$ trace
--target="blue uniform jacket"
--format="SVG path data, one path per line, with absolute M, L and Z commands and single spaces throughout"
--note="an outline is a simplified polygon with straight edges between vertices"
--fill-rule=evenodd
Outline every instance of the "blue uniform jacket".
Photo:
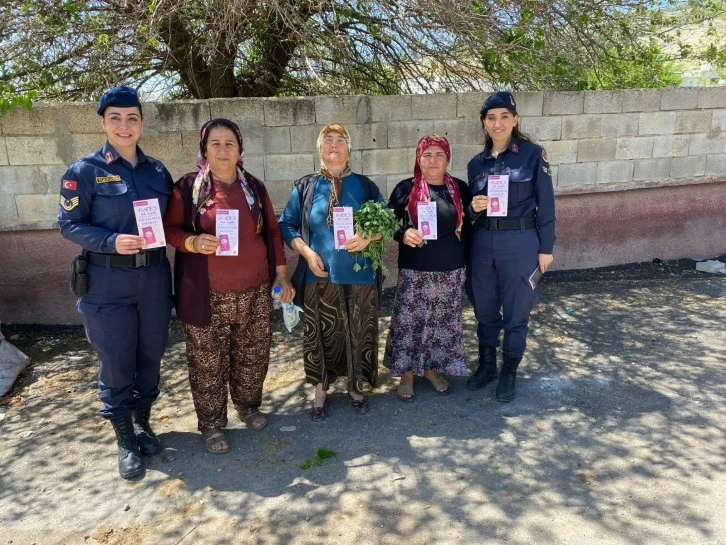
M 74 163 L 63 176 L 61 183 L 59 212 L 57 218 L 62 236 L 89 251 L 110 254 L 116 253 L 115 244 L 117 233 L 138 235 L 137 227 L 132 203 L 137 200 L 158 199 L 162 218 L 172 190 L 173 182 L 170 174 L 161 162 L 145 155 L 141 150 L 137 148 L 138 162 L 134 169 L 108 142 L 103 148 Z
M 468 179 L 472 197 L 487 194 L 487 175 L 509 175 L 509 189 L 507 218 L 515 218 L 536 217 L 540 244 L 539 254 L 552 254 L 555 241 L 555 212 L 554 193 L 550 168 L 544 149 L 540 146 L 529 141 L 512 138 L 507 149 L 494 158 L 489 147 L 471 159 L 468 165 Z M 470 209 L 472 222 L 476 221 L 487 212 L 474 213 Z

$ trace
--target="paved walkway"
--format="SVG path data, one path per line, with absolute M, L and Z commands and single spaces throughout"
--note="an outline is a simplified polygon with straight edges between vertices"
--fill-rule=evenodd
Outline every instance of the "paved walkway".
M 307 416 L 311 389 L 303 384 L 299 333 L 290 335 L 277 325 L 263 409 L 272 414 L 269 427 L 256 433 L 234 419 L 229 434 L 233 450 L 227 457 L 206 454 L 197 433 L 186 376 L 182 337 L 177 325 L 163 367 L 164 391 L 154 410 L 154 424 L 167 450 L 151 459 L 144 479 L 130 484 L 117 477 L 112 429 L 96 416 L 95 365 L 79 328 L 3 327 L 6 336 L 20 335 L 14 342 L 35 360 L 0 409 L 0 544 L 322 544 L 492 544 L 723 545 L 726 541 L 726 278 L 691 271 L 692 264 L 666 263 L 612 270 L 554 273 L 544 280 L 515 403 L 496 403 L 492 385 L 479 392 L 466 391 L 463 378 L 454 378 L 451 396 L 438 397 L 427 383 L 418 381 L 416 402 L 405 404 L 396 399 L 393 381 L 385 374 L 370 399 L 372 411 L 363 417 L 353 413 L 341 393 L 334 394 L 330 419 L 316 426 Z M 472 311 L 466 308 L 467 356 L 473 367 L 476 349 Z M 320 447 L 336 455 L 306 470 L 299 468 Z M 384 339 L 391 300 L 388 296 L 381 321 Z

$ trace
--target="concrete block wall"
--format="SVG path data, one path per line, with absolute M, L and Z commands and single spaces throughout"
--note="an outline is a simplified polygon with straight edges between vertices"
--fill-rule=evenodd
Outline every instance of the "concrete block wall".
M 465 179 L 467 161 L 481 149 L 483 140 L 478 113 L 486 93 L 432 95 L 313 97 L 257 99 L 223 99 L 144 104 L 145 129 L 140 143 L 145 152 L 163 161 L 176 178 L 194 168 L 200 125 L 214 117 L 229 117 L 241 126 L 245 140 L 247 169 L 266 181 L 276 208 L 281 209 L 288 198 L 292 181 L 320 166 L 315 146 L 319 130 L 325 123 L 340 122 L 348 127 L 353 139 L 352 168 L 369 176 L 388 194 L 399 180 L 412 174 L 415 144 L 422 135 L 433 133 L 448 136 L 454 150 L 449 172 Z M 533 92 L 516 94 L 523 130 L 546 148 L 551 161 L 556 191 L 560 194 L 632 189 L 680 182 L 726 180 L 726 87 L 584 92 Z M 0 231 L 46 229 L 54 227 L 59 181 L 67 165 L 102 146 L 104 138 L 94 104 L 38 104 L 30 111 L 19 110 L 0 118 Z

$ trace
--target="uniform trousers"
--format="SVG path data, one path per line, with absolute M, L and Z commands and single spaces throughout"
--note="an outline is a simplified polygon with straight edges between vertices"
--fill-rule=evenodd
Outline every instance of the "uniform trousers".
M 269 364 L 272 304 L 269 281 L 246 293 L 227 292 L 221 293 L 210 291 L 211 320 L 209 325 L 201 327 L 183 323 L 186 339 L 187 362 L 192 396 L 198 420 L 198 430 L 203 431 L 216 427 L 223 428 L 227 425 L 227 404 L 228 390 L 234 406 L 242 419 L 258 411 L 262 401 L 262 390 Z
M 466 286 L 467 292 L 475 310 L 479 345 L 498 347 L 500 332 L 504 330 L 502 352 L 512 358 L 521 358 L 525 350 L 529 316 L 538 299 L 536 291 L 530 285 L 528 279 L 538 266 L 539 239 L 537 229 L 492 231 L 479 227 L 473 232 L 470 261 Z
M 112 419 L 128 416 L 137 408 L 147 407 L 155 401 L 159 394 L 160 372 L 160 362 L 166 348 L 171 310 L 171 275 L 168 261 L 164 258 L 162 262 L 139 268 L 115 267 L 89 264 L 87 269 L 88 279 L 88 294 L 77 301 L 77 308 L 82 318 L 87 338 L 99 355 L 99 397 L 102 403 L 101 416 Z

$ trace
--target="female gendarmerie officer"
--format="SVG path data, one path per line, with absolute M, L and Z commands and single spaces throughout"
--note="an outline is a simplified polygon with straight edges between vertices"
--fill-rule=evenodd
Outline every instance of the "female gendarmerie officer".
M 504 329 L 503 348 L 503 362 L 496 391 L 496 399 L 505 403 L 514 399 L 516 371 L 525 350 L 529 315 L 537 300 L 535 289 L 537 275 L 531 276 L 537 271 L 544 273 L 553 261 L 553 247 L 555 240 L 555 205 L 550 169 L 544 149 L 519 132 L 515 100 L 509 92 L 498 92 L 488 97 L 481 108 L 480 118 L 485 134 L 485 148 L 468 163 L 468 176 L 472 197 L 471 211 L 474 227 L 467 283 L 469 296 L 475 308 L 479 346 L 479 368 L 467 382 L 469 388 L 478 389 L 497 377 L 496 353 L 500 331 Z M 504 211 L 504 192 L 507 196 L 506 215 L 500 216 Z
M 58 220 L 62 236 L 82 247 L 87 267 L 87 293 L 76 291 L 79 298 L 77 304 L 89 341 L 97 351 L 100 360 L 99 381 L 99 396 L 102 403 L 101 415 L 112 422 L 118 442 L 119 472 L 123 478 L 130 479 L 144 474 L 139 454 L 152 455 L 162 449 L 149 424 L 150 409 L 159 392 L 160 362 L 167 343 L 171 306 L 170 271 L 164 248 L 144 250 L 145 240 L 137 231 L 133 201 L 158 199 L 162 217 L 173 186 L 171 175 L 160 162 L 145 155 L 137 146 L 143 127 L 141 106 L 135 89 L 118 87 L 105 92 L 97 109 L 107 141 L 102 149 L 85 157 L 71 166 L 62 179 Z

